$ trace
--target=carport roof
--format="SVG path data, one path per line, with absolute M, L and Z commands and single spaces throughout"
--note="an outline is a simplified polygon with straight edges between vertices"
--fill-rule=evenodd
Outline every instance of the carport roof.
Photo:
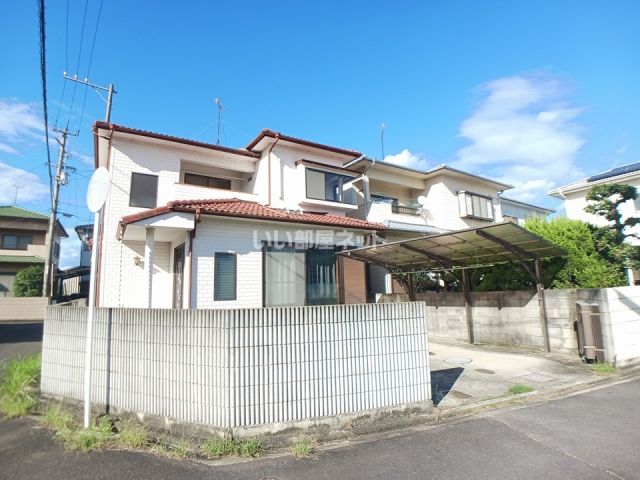
M 340 252 L 341 255 L 358 260 L 383 266 L 395 271 L 406 272 L 428 270 L 432 271 L 469 268 L 509 262 L 519 262 L 567 255 L 562 248 L 514 223 L 506 222 L 417 238 L 366 247 Z

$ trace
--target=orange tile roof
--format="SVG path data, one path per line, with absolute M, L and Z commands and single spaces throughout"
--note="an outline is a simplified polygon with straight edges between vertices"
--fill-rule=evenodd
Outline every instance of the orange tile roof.
M 121 219 L 121 224 L 125 225 L 148 218 L 173 211 L 179 212 L 198 213 L 206 215 L 222 216 L 304 224 L 308 224 L 369 230 L 385 230 L 385 225 L 353 218 L 325 213 L 316 213 L 289 211 L 266 206 L 259 203 L 232 198 L 228 199 L 184 200 L 173 201 L 164 206 L 148 210 L 135 214 L 126 216 Z

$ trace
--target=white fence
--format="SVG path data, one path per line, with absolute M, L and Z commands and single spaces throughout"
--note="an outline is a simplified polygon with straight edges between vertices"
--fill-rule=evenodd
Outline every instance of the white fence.
M 141 412 L 225 429 L 304 420 L 430 401 L 429 359 L 424 303 L 409 303 L 222 310 L 96 309 L 94 347 L 93 402 L 135 412 Z M 49 394 L 76 399 L 82 399 L 86 308 L 70 307 L 49 307 L 46 315 L 43 344 L 42 391 Z

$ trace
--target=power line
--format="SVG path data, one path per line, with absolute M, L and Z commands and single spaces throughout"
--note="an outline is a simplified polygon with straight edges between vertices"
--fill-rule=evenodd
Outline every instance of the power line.
M 85 78 L 88 80 L 91 70 L 94 51 L 100 20 L 103 3 L 103 0 L 101 0 L 99 6 L 97 18 L 89 58 L 87 73 Z M 84 114 L 86 101 L 88 90 L 88 86 L 86 86 L 84 92 L 79 123 L 78 126 L 78 131 L 81 127 Z
M 46 69 L 46 37 L 45 14 L 45 9 L 44 0 L 39 0 L 38 5 L 39 26 L 40 38 L 40 66 L 42 82 L 42 91 L 43 111 L 45 134 L 47 157 L 47 167 L 49 178 L 50 196 L 50 200 L 53 205 L 53 177 L 51 169 L 51 159 L 49 141 L 48 113 L 47 100 Z
M 80 63 L 83 46 L 85 26 L 86 24 L 86 18 L 88 6 L 88 0 L 85 0 L 85 5 L 83 17 L 83 21 L 81 31 L 80 41 L 76 66 L 76 77 L 78 73 L 80 68 Z M 70 122 L 71 114 L 73 109 L 77 87 L 78 85 L 74 84 L 69 112 L 67 120 L 67 129 Z
M 68 39 L 69 35 L 69 0 L 66 0 L 66 18 L 65 41 L 65 71 L 69 70 L 68 69 L 68 51 L 69 43 Z M 55 127 L 58 127 L 58 122 L 63 103 L 66 87 L 66 82 L 63 82 L 63 86 L 58 107 L 54 124 Z

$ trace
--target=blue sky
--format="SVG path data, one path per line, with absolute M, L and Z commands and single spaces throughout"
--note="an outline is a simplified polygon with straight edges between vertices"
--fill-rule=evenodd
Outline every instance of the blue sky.
M 95 83 L 117 85 L 112 121 L 132 127 L 216 142 L 214 98 L 220 97 L 225 105 L 222 142 L 230 146 L 245 146 L 262 127 L 380 156 L 380 124 L 384 123 L 386 160 L 425 169 L 443 163 L 509 182 L 517 187 L 506 195 L 557 208 L 558 203 L 544 194 L 552 187 L 616 165 L 640 161 L 640 54 L 640 1 L 588 1 L 316 2 L 153 2 L 104 0 L 90 76 Z M 0 64 L 0 204 L 12 203 L 18 185 L 18 204 L 46 212 L 49 207 L 43 135 L 36 1 L 4 3 L 0 16 Z M 90 90 L 80 124 L 83 90 L 79 87 L 71 110 L 72 84 L 67 84 L 63 98 L 63 70 L 85 77 L 100 1 L 88 2 L 83 48 L 77 65 L 85 1 L 69 0 L 68 50 L 66 46 L 66 1 L 47 1 L 47 62 L 50 121 L 80 129 L 80 137 L 71 137 L 69 165 L 77 169 L 61 193 L 64 223 L 69 229 L 90 219 L 84 205 L 86 182 L 92 171 L 91 122 L 104 116 L 104 102 Z M 73 265 L 77 239 L 63 243 L 64 263 Z

